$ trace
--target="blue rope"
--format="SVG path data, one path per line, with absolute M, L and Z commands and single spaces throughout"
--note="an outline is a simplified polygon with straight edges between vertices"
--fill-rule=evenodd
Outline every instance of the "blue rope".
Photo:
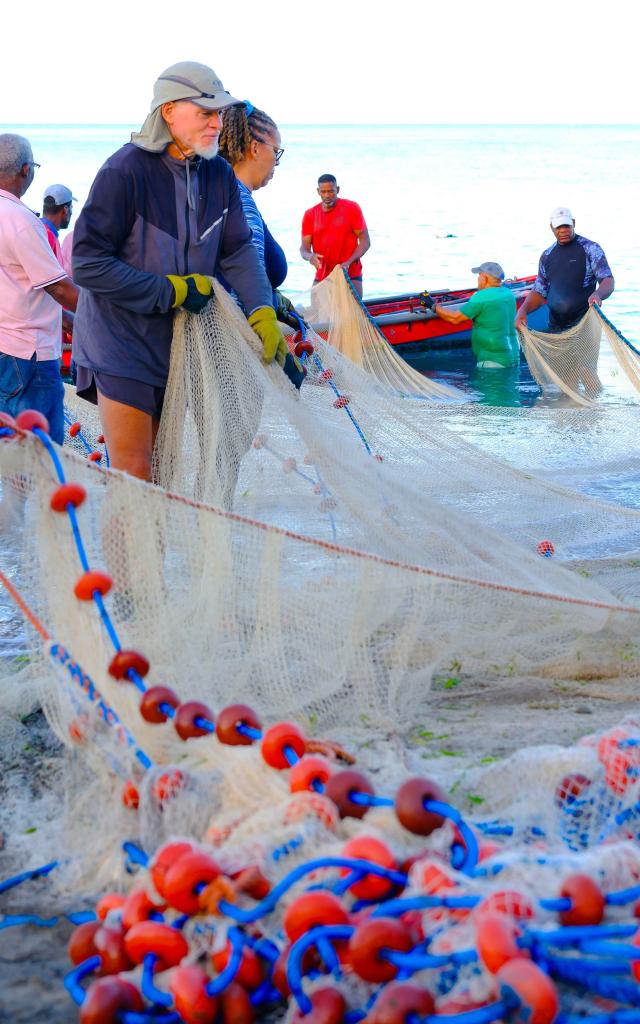
M 0 894 L 4 893 L 28 880 L 34 879 L 48 875 L 54 869 L 59 866 L 60 862 L 56 860 L 41 867 L 26 871 L 0 882 Z
M 594 304 L 593 308 L 595 308 L 596 312 L 607 325 L 626 346 L 637 355 L 640 357 L 640 352 L 632 343 L 628 341 L 617 327 L 611 322 L 598 305 Z

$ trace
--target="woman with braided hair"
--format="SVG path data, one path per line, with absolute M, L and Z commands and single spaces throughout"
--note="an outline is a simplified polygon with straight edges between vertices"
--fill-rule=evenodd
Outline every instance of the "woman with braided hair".
M 284 252 L 271 234 L 260 213 L 253 197 L 253 192 L 267 185 L 272 178 L 284 152 L 277 124 L 264 112 L 246 101 L 242 104 L 228 107 L 224 112 L 219 140 L 219 154 L 230 163 L 236 176 L 245 217 L 253 234 L 253 242 L 274 292 L 274 302 L 277 318 L 297 331 L 299 324 L 292 312 L 293 304 L 278 291 L 286 276 L 288 268 Z

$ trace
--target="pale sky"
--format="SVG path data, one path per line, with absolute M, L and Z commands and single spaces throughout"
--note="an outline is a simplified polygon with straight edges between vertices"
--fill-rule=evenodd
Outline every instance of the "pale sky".
M 181 60 L 196 60 L 214 67 L 229 92 L 267 110 L 279 123 L 638 123 L 636 5 L 630 0 L 538 0 L 534 3 L 489 3 L 485 0 L 351 0 L 310 4 L 309 0 L 252 0 L 194 3 L 187 0 L 60 0 L 58 4 L 36 0 L 23 8 L 12 6 L 12 29 L 5 28 L 0 66 L 0 124 L 51 123 L 141 123 L 146 114 L 155 77 L 167 66 Z

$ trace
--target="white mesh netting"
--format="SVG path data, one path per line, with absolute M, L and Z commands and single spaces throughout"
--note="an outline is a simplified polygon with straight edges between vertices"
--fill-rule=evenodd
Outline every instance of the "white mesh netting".
M 428 713 L 432 680 L 452 672 L 486 686 L 504 675 L 538 680 L 542 693 L 550 680 L 624 679 L 635 688 L 640 670 L 640 511 L 567 486 L 597 489 L 605 470 L 633 476 L 636 456 L 627 459 L 635 409 L 500 411 L 414 400 L 409 378 L 384 377 L 349 359 L 313 332 L 304 388 L 297 394 L 277 366 L 262 366 L 257 339 L 225 292 L 216 286 L 216 300 L 201 317 L 177 316 L 172 364 L 154 469 L 154 486 L 87 462 L 78 437 L 57 454 L 65 477 L 84 486 L 88 496 L 76 513 L 90 568 L 107 572 L 114 582 L 105 604 L 123 647 L 142 651 L 152 664 L 146 684 L 172 686 L 183 700 L 201 700 L 215 712 L 227 703 L 249 703 L 269 722 L 281 716 L 303 722 L 309 730 L 368 725 L 407 731 Z M 448 825 L 426 842 L 404 831 L 386 807 L 370 810 L 365 824 L 338 820 L 329 800 L 317 794 L 290 795 L 286 775 L 265 767 L 257 748 L 224 748 L 212 735 L 182 743 L 171 724 L 149 725 L 139 715 L 140 692 L 107 673 L 114 649 L 93 602 L 77 601 L 73 587 L 82 572 L 69 520 L 49 507 L 58 479 L 50 454 L 34 436 L 0 440 L 6 571 L 50 637 L 34 651 L 31 669 L 50 723 L 69 750 L 64 767 L 66 867 L 59 884 L 94 892 L 116 883 L 125 885 L 116 841 L 134 837 L 150 852 L 175 834 L 212 844 L 225 871 L 257 863 L 272 882 L 290 865 L 338 849 L 350 835 L 365 831 L 385 838 L 398 862 L 425 849 L 439 861 L 454 836 Z M 579 867 L 611 889 L 632 884 L 638 877 L 637 849 L 631 842 L 638 798 L 637 722 L 609 741 L 523 752 L 511 762 L 478 769 L 472 779 L 488 834 L 511 829 L 510 850 L 497 880 L 489 873 L 470 880 L 454 871 L 452 885 L 482 895 L 516 884 L 533 899 L 558 892 L 558 881 Z M 376 746 L 382 791 L 391 795 L 407 773 L 402 760 Z M 100 431 L 94 411 L 69 393 L 68 409 L 93 447 Z M 124 780 L 135 779 L 141 802 L 135 821 L 118 800 Z M 4 670 L 2 683 L 7 695 L 25 684 L 25 673 Z M 155 764 L 144 774 L 134 752 L 138 746 Z M 104 700 L 88 701 L 85 671 Z M 455 985 L 487 986 L 463 971 Z M 277 938 L 281 905 L 264 933 Z M 17 837 L 10 852 L 24 858 L 27 841 Z M 527 854 L 530 843 L 542 843 L 546 859 Z M 516 416 L 532 429 L 504 430 Z M 414 877 L 407 894 L 429 891 Z M 460 929 L 450 941 L 464 945 L 469 934 Z M 535 806 L 522 798 L 528 787 L 536 792 Z

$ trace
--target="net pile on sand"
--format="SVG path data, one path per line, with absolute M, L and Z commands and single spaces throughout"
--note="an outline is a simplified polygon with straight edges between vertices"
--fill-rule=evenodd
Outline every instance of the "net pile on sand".
M 636 390 L 640 392 L 640 354 L 611 323 L 598 307 L 592 307 L 581 321 L 572 328 L 560 334 L 533 331 L 526 327 L 519 329 L 520 342 L 532 375 L 543 390 L 559 389 L 580 405 L 588 405 L 596 401 L 604 386 L 598 374 L 598 361 L 602 342 L 608 343 L 619 368 Z
M 554 480 L 535 477 L 526 469 L 527 451 L 516 452 L 512 464 L 468 442 L 458 430 L 466 411 L 404 398 L 312 333 L 307 380 L 298 395 L 277 367 L 262 367 L 255 337 L 226 295 L 216 289 L 216 302 L 203 316 L 177 318 L 170 380 L 154 472 L 159 485 L 147 485 L 88 461 L 79 436 L 54 460 L 39 438 L 7 432 L 0 441 L 4 520 L 21 557 L 10 573 L 43 627 L 32 668 L 47 679 L 40 694 L 51 724 L 70 751 L 65 767 L 67 863 L 60 884 L 88 891 L 124 883 L 117 841 L 133 838 L 151 855 L 175 835 L 204 845 L 226 877 L 256 866 L 271 885 L 293 864 L 342 851 L 346 840 L 365 831 L 388 844 L 396 870 L 412 855 L 432 856 L 445 878 L 436 888 L 479 898 L 516 883 L 533 903 L 532 920 L 548 926 L 567 905 L 544 907 L 538 900 L 559 898 L 561 880 L 586 871 L 607 894 L 633 886 L 638 878 L 635 817 L 638 802 L 637 723 L 629 723 L 624 733 L 565 751 L 533 752 L 486 774 L 485 819 L 476 823 L 478 835 L 510 836 L 512 854 L 494 850 L 500 870 L 477 870 L 472 839 L 460 817 L 442 821 L 429 838 L 400 826 L 391 802 L 407 775 L 397 761 L 386 763 L 379 792 L 388 799 L 360 824 L 307 778 L 301 793 L 292 795 L 288 773 L 268 767 L 257 745 L 231 749 L 209 734 L 224 705 L 244 702 L 268 724 L 278 716 L 303 722 L 308 735 L 336 722 L 409 725 L 428 709 L 431 681 L 451 669 L 487 684 L 500 675 L 574 678 L 639 678 L 640 512 L 567 489 L 559 480 L 572 463 L 570 430 L 555 419 Z M 447 931 L 441 936 L 442 904 L 418 907 L 434 956 L 473 946 L 472 921 L 446 913 Z M 487 994 L 492 983 L 486 972 L 448 960 L 418 978 L 435 993 Z M 210 890 L 211 908 L 185 926 L 189 963 L 212 941 L 223 943 L 232 915 L 212 916 L 227 881 Z M 154 705 L 166 719 L 154 724 L 140 714 L 141 692 L 167 686 L 181 701 L 204 705 L 187 713 L 187 741 L 177 731 L 171 693 Z M 73 521 L 50 505 L 62 478 L 80 485 L 86 495 L 73 511 L 87 560 L 81 565 Z M 353 1010 L 364 1008 L 374 993 L 358 971 L 338 986 Z M 117 679 L 116 647 L 144 654 L 151 669 Z M 277 942 L 287 897 L 259 915 L 264 936 Z M 70 418 L 80 420 L 90 448 L 100 432 L 87 407 L 69 398 Z M 107 575 L 80 588 L 105 587 L 99 602 L 75 596 L 85 570 Z M 419 869 L 402 895 L 433 895 L 431 876 Z M 583 409 L 585 429 L 597 435 L 603 420 Z M 525 779 L 539 797 L 535 809 L 522 803 Z M 137 814 L 121 804 L 120 792 L 129 781 Z M 287 744 L 298 758 L 308 747 L 289 730 Z M 5 692 L 22 685 L 22 673 L 4 675 Z M 614 439 L 606 459 L 619 458 Z M 423 941 L 412 934 L 404 951 Z M 54 669 L 45 674 L 42 651 Z M 169 923 L 181 913 L 173 902 Z M 607 920 L 617 921 L 613 902 Z

